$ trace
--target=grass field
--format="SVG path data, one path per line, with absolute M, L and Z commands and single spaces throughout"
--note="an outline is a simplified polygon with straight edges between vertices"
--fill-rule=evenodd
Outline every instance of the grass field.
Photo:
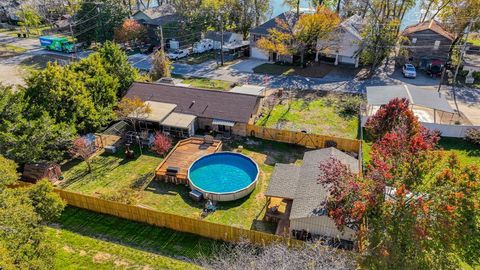
M 186 84 L 190 84 L 192 87 L 199 88 L 218 90 L 229 91 L 232 87 L 232 83 L 227 81 L 210 79 L 204 78 L 187 78 L 183 79 L 182 83 Z
M 215 53 L 212 51 L 208 52 L 207 52 L 199 54 L 191 54 L 186 57 L 183 58 L 176 61 L 176 62 L 189 64 L 190 65 L 200 64 L 206 61 L 211 60 L 215 60 Z
M 334 136 L 353 139 L 357 137 L 359 121 L 357 116 L 345 116 L 338 112 L 336 104 L 340 102 L 339 98 L 333 97 L 316 97 L 309 100 L 302 98 L 286 100 L 274 106 L 272 110 L 264 112 L 262 116 L 254 123 L 257 125 L 271 128 L 284 129 L 296 131 L 305 131 L 309 133 Z
M 44 69 L 47 65 L 47 63 L 51 63 L 56 62 L 60 65 L 65 65 L 69 63 L 72 59 L 71 57 L 52 54 L 44 54 L 40 55 L 34 55 L 33 57 L 29 58 L 26 59 L 21 62 L 22 67 L 28 70 L 37 70 Z
M 266 63 L 253 68 L 254 73 L 263 74 L 275 75 L 294 76 L 313 77 L 318 78 L 322 78 L 332 71 L 335 67 L 331 65 L 323 64 L 317 65 L 317 64 L 303 68 L 301 66 L 291 65 L 286 65 Z
M 107 194 L 123 188 L 127 188 L 139 186 L 144 182 L 153 177 L 154 171 L 162 159 L 154 154 L 144 150 L 143 155 L 139 156 L 139 149 L 135 147 L 136 158 L 131 160 L 124 158 L 123 150 L 120 149 L 116 154 L 102 154 L 92 159 L 92 172 L 88 173 L 86 163 L 78 160 L 73 160 L 61 167 L 65 180 L 59 187 L 72 191 L 83 192 L 91 195 L 96 194 Z
M 8 44 L 0 44 L 0 57 L 9 57 L 24 53 L 25 51 L 26 53 L 26 49 L 16 46 Z
M 480 147 L 472 144 L 460 138 L 450 138 L 444 137 L 440 139 L 439 146 L 443 149 L 448 153 L 456 153 L 458 156 L 462 164 L 475 164 L 480 166 Z M 371 141 L 364 141 L 362 145 L 363 145 L 363 160 L 364 164 L 368 164 L 370 160 L 370 150 L 372 143 Z
M 220 242 L 190 234 L 183 233 L 105 215 L 95 213 L 77 208 L 67 207 L 64 211 L 58 222 L 47 229 L 48 236 L 56 246 L 57 253 L 55 263 L 55 269 L 195 269 L 200 268 L 190 262 L 202 256 L 208 256 L 222 243 Z
M 242 140 L 224 144 L 223 150 L 227 151 L 235 149 L 241 144 L 244 148 L 243 153 L 251 157 L 259 164 L 261 172 L 257 186 L 253 193 L 246 197 L 232 202 L 221 202 L 214 213 L 209 214 L 204 220 L 244 228 L 272 232 L 274 228 L 272 224 L 261 221 L 263 217 L 266 200 L 264 194 L 268 186 L 269 179 L 276 162 L 289 163 L 294 163 L 303 157 L 304 148 L 296 147 L 291 145 L 259 140 Z M 71 163 L 69 167 L 64 166 L 65 183 L 61 186 L 66 189 L 91 195 L 108 194 L 116 192 L 122 189 L 130 189 L 135 186 L 140 186 L 153 175 L 154 170 L 162 159 L 152 156 L 144 155 L 132 161 L 124 161 L 122 154 L 112 155 L 103 154 L 93 159 L 93 173 L 86 174 L 86 164 L 82 162 Z M 145 190 L 135 191 L 136 204 L 152 209 L 194 218 L 200 218 L 205 203 L 194 202 L 188 195 L 190 189 L 186 186 L 156 181 L 152 181 Z

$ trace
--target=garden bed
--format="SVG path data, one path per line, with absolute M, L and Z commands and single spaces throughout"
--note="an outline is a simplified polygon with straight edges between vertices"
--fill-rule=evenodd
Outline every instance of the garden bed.
M 65 178 L 65 182 L 61 185 L 64 189 L 104 198 L 138 205 L 142 207 L 193 218 L 201 218 L 201 214 L 204 207 L 204 202 L 199 203 L 191 199 L 188 195 L 190 188 L 186 186 L 162 182 L 155 180 L 146 185 L 153 176 L 155 169 L 162 159 L 148 152 L 134 160 L 125 160 L 121 151 L 120 154 L 111 155 L 105 154 L 93 158 L 93 173 L 87 173 L 85 162 L 70 163 L 63 167 Z M 302 158 L 305 149 L 291 145 L 261 140 L 241 139 L 229 142 L 224 142 L 223 151 L 236 150 L 239 145 L 243 146 L 242 153 L 254 159 L 258 164 L 261 170 L 256 189 L 249 195 L 239 200 L 219 203 L 215 212 L 208 215 L 204 220 L 242 228 L 264 231 L 273 233 L 275 229 L 274 224 L 267 223 L 262 221 L 265 210 L 266 199 L 264 193 L 267 189 L 271 174 L 276 163 L 294 163 Z
M 355 106 L 360 105 L 361 99 L 359 96 L 327 94 L 299 91 L 294 94 L 285 95 L 280 98 L 271 95 L 265 104 L 260 117 L 256 120 L 255 124 L 264 127 L 297 131 L 303 131 L 310 133 L 353 139 L 357 138 L 359 121 L 357 112 L 346 111 L 344 106 L 351 104 Z

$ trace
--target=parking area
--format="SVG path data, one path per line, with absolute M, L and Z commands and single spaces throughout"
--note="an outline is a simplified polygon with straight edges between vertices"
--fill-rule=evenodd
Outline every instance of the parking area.
M 228 67 L 232 70 L 232 71 L 250 73 L 254 73 L 254 68 L 263 64 L 268 63 L 267 61 L 255 59 L 241 59 L 234 64 Z

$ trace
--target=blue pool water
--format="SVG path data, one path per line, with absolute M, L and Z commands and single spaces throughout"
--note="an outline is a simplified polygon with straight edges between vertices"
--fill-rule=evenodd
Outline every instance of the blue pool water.
M 241 190 L 247 187 L 256 180 L 258 173 L 258 169 L 255 163 L 249 158 L 243 155 L 235 153 L 216 153 L 201 158 L 192 165 L 189 172 L 190 181 L 197 187 L 205 192 L 216 193 L 227 193 Z

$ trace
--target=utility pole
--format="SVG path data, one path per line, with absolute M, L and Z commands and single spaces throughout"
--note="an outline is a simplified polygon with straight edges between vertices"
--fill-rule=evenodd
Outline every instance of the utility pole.
M 98 19 L 100 20 L 103 36 L 103 42 L 105 42 L 107 40 L 105 30 L 104 23 L 103 19 L 101 15 L 101 10 L 99 6 L 102 4 L 100 3 L 96 3 L 97 7 L 97 13 L 99 17 Z
M 457 65 L 454 75 L 453 80 L 453 96 L 457 111 L 459 111 L 458 106 L 456 99 L 456 81 L 460 66 L 462 64 L 464 55 L 466 50 L 467 43 L 468 37 L 470 33 L 472 27 L 474 23 L 474 19 L 472 18 L 470 21 L 469 25 L 467 27 L 465 37 L 463 43 L 463 45 L 461 49 Z
M 161 50 L 164 50 L 164 39 L 163 32 L 163 28 L 160 24 L 159 28 L 160 32 L 160 37 L 161 41 L 160 46 L 161 46 Z
M 74 43 L 74 56 L 73 54 L 74 59 L 78 59 L 77 51 L 76 40 L 74 34 L 72 23 L 74 17 L 72 17 L 71 21 L 70 19 L 70 23 L 69 25 L 71 37 Z
M 222 17 L 221 20 L 220 24 L 221 36 L 221 47 L 220 51 L 221 57 L 221 66 L 224 66 L 224 56 L 223 52 L 224 40 L 223 21 Z

